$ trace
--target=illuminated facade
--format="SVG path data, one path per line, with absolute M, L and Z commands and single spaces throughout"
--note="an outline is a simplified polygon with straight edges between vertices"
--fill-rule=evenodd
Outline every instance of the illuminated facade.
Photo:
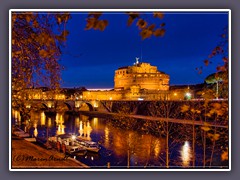
M 114 82 L 114 89 L 109 91 L 104 90 L 92 91 L 87 91 L 83 92 L 83 96 L 82 96 L 84 100 L 163 100 L 169 99 L 169 82 L 170 78 L 169 75 L 159 71 L 156 66 L 152 66 L 148 63 L 139 63 L 136 57 L 136 63 L 132 66 L 121 67 L 115 71 Z
M 137 58 L 136 64 L 135 62 L 133 66 L 130 66 L 122 67 L 115 71 L 114 84 L 114 89 L 117 90 L 129 90 L 136 89 L 157 90 L 169 90 L 169 75 L 159 71 L 158 70 L 156 66 L 152 66 L 148 63 L 139 63 Z

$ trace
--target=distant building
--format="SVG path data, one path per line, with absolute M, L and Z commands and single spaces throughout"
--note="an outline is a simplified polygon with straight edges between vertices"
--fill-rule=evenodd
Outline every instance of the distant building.
M 127 90 L 139 88 L 139 89 L 154 90 L 169 90 L 169 75 L 168 75 L 163 72 L 158 71 L 157 67 L 156 66 L 152 66 L 148 63 L 139 63 L 137 59 L 137 62 L 132 66 L 128 66 L 119 68 L 115 71 L 114 84 L 114 89 L 117 90 Z
M 132 66 L 121 67 L 116 70 L 114 78 L 114 89 L 109 91 L 103 91 L 99 90 L 91 91 L 87 91 L 83 92 L 83 99 L 92 100 L 150 100 L 158 100 L 169 99 L 169 84 L 170 76 L 165 73 L 158 70 L 156 66 L 153 66 L 148 63 L 138 62 L 138 58 L 136 58 L 136 63 Z

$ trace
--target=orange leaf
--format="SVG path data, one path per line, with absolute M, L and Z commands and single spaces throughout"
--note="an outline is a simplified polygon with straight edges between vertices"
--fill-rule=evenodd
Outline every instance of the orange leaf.
M 209 60 L 204 60 L 204 63 L 207 67 L 209 64 Z
M 87 22 L 85 30 L 88 30 L 94 27 L 96 23 L 96 19 L 92 17 L 91 18 L 87 18 Z
M 153 15 L 155 17 L 157 17 L 161 19 L 164 17 L 163 13 L 158 12 L 154 12 Z
M 129 17 L 127 22 L 127 26 L 130 26 L 133 22 L 134 19 L 130 16 Z
M 141 29 L 146 28 L 147 24 L 147 22 L 142 19 L 139 19 L 136 25 Z
M 227 150 L 225 151 L 221 154 L 221 160 L 223 161 L 228 160 L 228 151 Z
M 153 30 L 155 28 L 155 24 L 151 24 L 148 28 L 149 30 Z
M 104 21 L 102 20 L 100 21 L 98 21 L 95 28 L 100 30 L 101 31 L 105 30 L 106 26 Z
M 164 36 L 165 32 L 165 30 L 163 29 L 158 29 L 156 30 L 155 30 L 153 34 L 158 37 L 159 36 Z
M 153 32 L 151 30 L 147 29 L 143 29 L 140 33 L 140 34 L 142 37 L 142 39 L 145 39 L 151 37 L 151 36 Z
M 200 128 L 203 130 L 206 131 L 212 130 L 208 127 L 206 126 L 204 126 Z
M 162 27 L 163 27 L 167 24 L 163 23 L 159 25 L 161 26 Z

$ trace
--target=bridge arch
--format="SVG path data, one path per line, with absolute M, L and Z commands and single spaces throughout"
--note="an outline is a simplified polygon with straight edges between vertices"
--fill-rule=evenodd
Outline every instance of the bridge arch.
M 49 109 L 46 103 L 42 102 L 32 102 L 34 103 L 30 103 L 30 106 L 33 108 L 42 109 L 46 110 Z
M 69 103 L 65 102 L 64 103 L 68 108 L 69 110 L 73 110 L 73 108 Z
M 80 112 L 81 110 L 84 111 L 94 111 L 94 109 L 93 105 L 89 102 L 82 102 L 80 107 L 79 108 Z
M 69 110 L 70 110 L 70 111 L 74 109 L 74 106 L 69 102 L 62 101 L 58 101 L 56 104 L 56 105 L 55 109 L 60 111 L 67 110 L 65 111 Z

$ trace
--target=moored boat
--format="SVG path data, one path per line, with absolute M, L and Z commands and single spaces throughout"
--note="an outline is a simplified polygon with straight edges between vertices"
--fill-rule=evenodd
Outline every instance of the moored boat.
M 30 134 L 24 131 L 18 127 L 17 128 L 16 126 L 12 128 L 12 133 L 17 136 L 20 137 L 27 138 L 25 137 L 30 137 Z
M 78 143 L 80 145 L 84 147 L 89 151 L 95 152 L 99 152 L 99 151 L 101 148 L 98 144 L 97 142 L 87 140 L 77 137 L 76 140 Z
M 78 144 L 75 140 L 75 136 L 70 134 L 61 134 L 63 135 L 52 136 L 54 137 L 49 137 L 49 139 L 48 139 L 50 143 L 54 147 L 60 152 L 71 154 L 78 155 L 85 155 L 87 152 L 86 148 Z

